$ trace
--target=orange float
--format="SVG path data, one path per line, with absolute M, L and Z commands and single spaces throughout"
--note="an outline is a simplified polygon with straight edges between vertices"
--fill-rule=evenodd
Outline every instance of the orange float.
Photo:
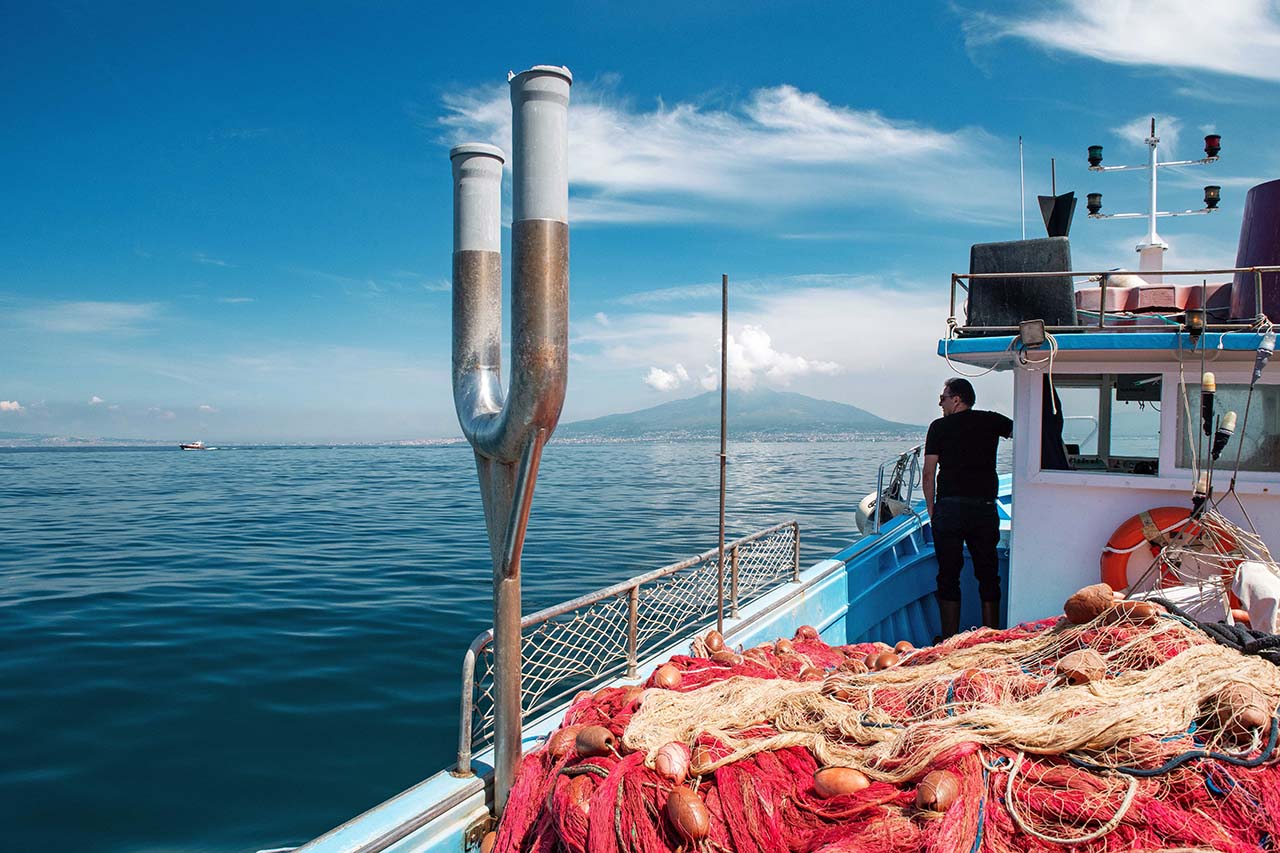
M 1176 536 L 1183 542 L 1189 542 L 1201 534 L 1201 524 L 1185 507 L 1165 506 L 1142 511 L 1123 522 L 1110 537 L 1101 554 L 1101 580 L 1116 590 L 1125 590 L 1137 582 L 1149 571 L 1156 556 Z M 1235 541 L 1224 531 L 1215 529 L 1218 544 L 1215 550 L 1221 554 L 1228 554 L 1236 549 Z M 1176 586 L 1180 581 L 1166 569 L 1162 569 L 1158 586 L 1163 587 Z

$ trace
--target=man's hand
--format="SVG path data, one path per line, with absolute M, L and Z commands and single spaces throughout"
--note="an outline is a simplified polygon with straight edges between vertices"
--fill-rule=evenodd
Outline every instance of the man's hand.
M 939 455 L 925 455 L 923 459 L 922 488 L 924 494 L 927 512 L 932 520 L 934 508 L 936 471 L 939 459 Z

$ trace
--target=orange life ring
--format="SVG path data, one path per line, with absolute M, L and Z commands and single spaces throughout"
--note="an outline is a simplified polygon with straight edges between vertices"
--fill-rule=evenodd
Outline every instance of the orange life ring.
M 1139 580 L 1149 569 L 1153 560 L 1174 534 L 1180 534 L 1187 539 L 1197 536 L 1201 531 L 1200 521 L 1192 519 L 1189 511 L 1186 507 L 1168 506 L 1152 508 L 1134 515 L 1121 524 L 1111 536 L 1101 554 L 1101 579 L 1117 591 L 1126 589 Z M 1225 531 L 1215 530 L 1219 553 L 1228 554 L 1236 549 L 1235 541 Z M 1171 572 L 1163 569 L 1158 583 L 1162 587 L 1177 585 L 1178 580 Z

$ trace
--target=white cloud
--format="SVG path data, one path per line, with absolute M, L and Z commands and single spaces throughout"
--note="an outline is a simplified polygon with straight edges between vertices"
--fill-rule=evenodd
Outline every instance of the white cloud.
M 198 252 L 193 255 L 193 259 L 199 263 L 207 265 L 212 265 L 227 268 L 233 268 L 235 265 L 228 262 L 208 255 L 202 252 Z
M 683 365 L 677 363 L 673 370 L 669 371 L 656 367 L 651 367 L 644 379 L 645 384 L 658 391 L 665 392 L 673 390 L 688 382 L 690 377 Z
M 0 400 L 0 412 L 10 412 L 21 413 L 25 411 L 24 407 L 17 401 Z
M 986 152 L 999 143 L 981 129 L 941 130 L 826 101 L 819 95 L 786 84 L 757 90 L 741 103 L 719 108 L 695 103 L 658 104 L 651 110 L 638 109 L 605 87 L 575 84 L 570 120 L 571 216 L 575 222 L 689 221 L 713 217 L 751 222 L 801 208 L 909 204 L 941 216 L 963 215 L 967 221 L 1006 217 L 998 187 L 1016 187 L 1016 175 L 994 169 Z M 440 119 L 453 141 L 485 140 L 511 151 L 509 92 L 502 86 L 445 96 L 445 115 Z
M 593 318 L 595 321 L 601 325 L 608 326 L 610 322 L 608 315 L 603 312 L 597 312 Z
M 200 412 L 211 413 L 216 413 L 220 410 L 210 405 L 206 404 L 202 404 L 197 407 Z
M 173 411 L 161 409 L 157 407 L 151 407 L 147 409 L 147 413 L 163 421 L 170 421 L 176 419 L 176 415 Z
M 966 25 L 972 43 L 1003 37 L 1023 38 L 1048 49 L 1078 54 L 1111 63 L 1203 71 L 1280 82 L 1280 66 L 1273 59 L 1280 46 L 1280 11 L 1270 0 L 1236 0 L 1208 5 L 1201 0 L 1165 0 L 1157 4 L 1127 0 L 1061 0 L 1035 15 L 1015 19 L 979 13 Z
M 729 388 L 752 389 L 761 378 L 773 385 L 787 386 L 796 378 L 812 374 L 832 375 L 840 371 L 840 365 L 836 362 L 808 358 L 775 349 L 770 335 L 760 326 L 745 324 L 738 336 L 729 335 L 727 364 Z M 701 381 L 702 386 L 709 390 L 719 387 L 719 369 L 707 366 Z
M 850 403 L 899 422 L 923 424 L 937 416 L 938 387 L 950 374 L 944 361 L 936 356 L 938 341 L 946 333 L 947 291 L 945 287 L 926 287 L 890 276 L 849 275 L 761 280 L 759 290 L 738 300 L 732 319 L 734 339 L 730 346 L 730 387 L 742 387 L 745 381 L 772 387 L 784 386 L 810 396 Z M 609 328 L 586 323 L 574 328 L 574 346 L 591 354 L 597 383 L 588 391 L 593 405 L 583 408 L 580 417 L 634 408 L 638 400 L 616 376 L 647 376 L 653 365 L 713 365 L 697 371 L 691 382 L 708 389 L 718 387 L 720 320 L 718 304 L 714 309 L 682 313 L 645 311 L 612 314 Z M 975 383 L 984 408 L 1007 408 L 1012 389 L 1006 374 Z
M 14 312 L 14 318 L 22 324 L 45 331 L 63 333 L 134 332 L 141 331 L 144 324 L 158 315 L 159 305 L 152 303 L 137 303 L 82 301 L 38 303 Z
M 1156 123 L 1156 134 L 1160 141 L 1161 161 L 1172 159 L 1173 153 L 1177 151 L 1182 125 L 1181 121 L 1176 117 L 1156 114 L 1154 118 Z M 1114 128 L 1113 132 L 1135 147 L 1141 145 L 1146 152 L 1145 140 L 1150 136 L 1152 115 L 1143 115 L 1121 126 Z
M 101 405 L 105 402 L 102 398 L 96 395 L 92 395 L 88 402 L 88 405 L 93 406 Z
M 238 304 L 251 303 L 257 300 L 250 297 L 222 297 L 217 301 L 227 304 Z

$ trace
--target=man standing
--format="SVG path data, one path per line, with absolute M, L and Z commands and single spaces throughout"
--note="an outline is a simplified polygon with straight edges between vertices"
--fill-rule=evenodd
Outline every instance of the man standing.
M 960 577 L 964 562 L 963 547 L 967 544 L 979 586 L 984 626 L 998 627 L 1001 592 L 997 556 L 999 525 L 995 501 L 998 489 L 995 457 L 1000 438 L 1011 438 L 1012 420 L 999 413 L 972 409 L 976 399 L 972 384 L 963 378 L 948 379 L 938 400 L 944 416 L 930 423 L 924 451 L 923 491 L 932 526 L 938 568 L 937 595 L 943 639 L 959 631 L 961 598 Z

